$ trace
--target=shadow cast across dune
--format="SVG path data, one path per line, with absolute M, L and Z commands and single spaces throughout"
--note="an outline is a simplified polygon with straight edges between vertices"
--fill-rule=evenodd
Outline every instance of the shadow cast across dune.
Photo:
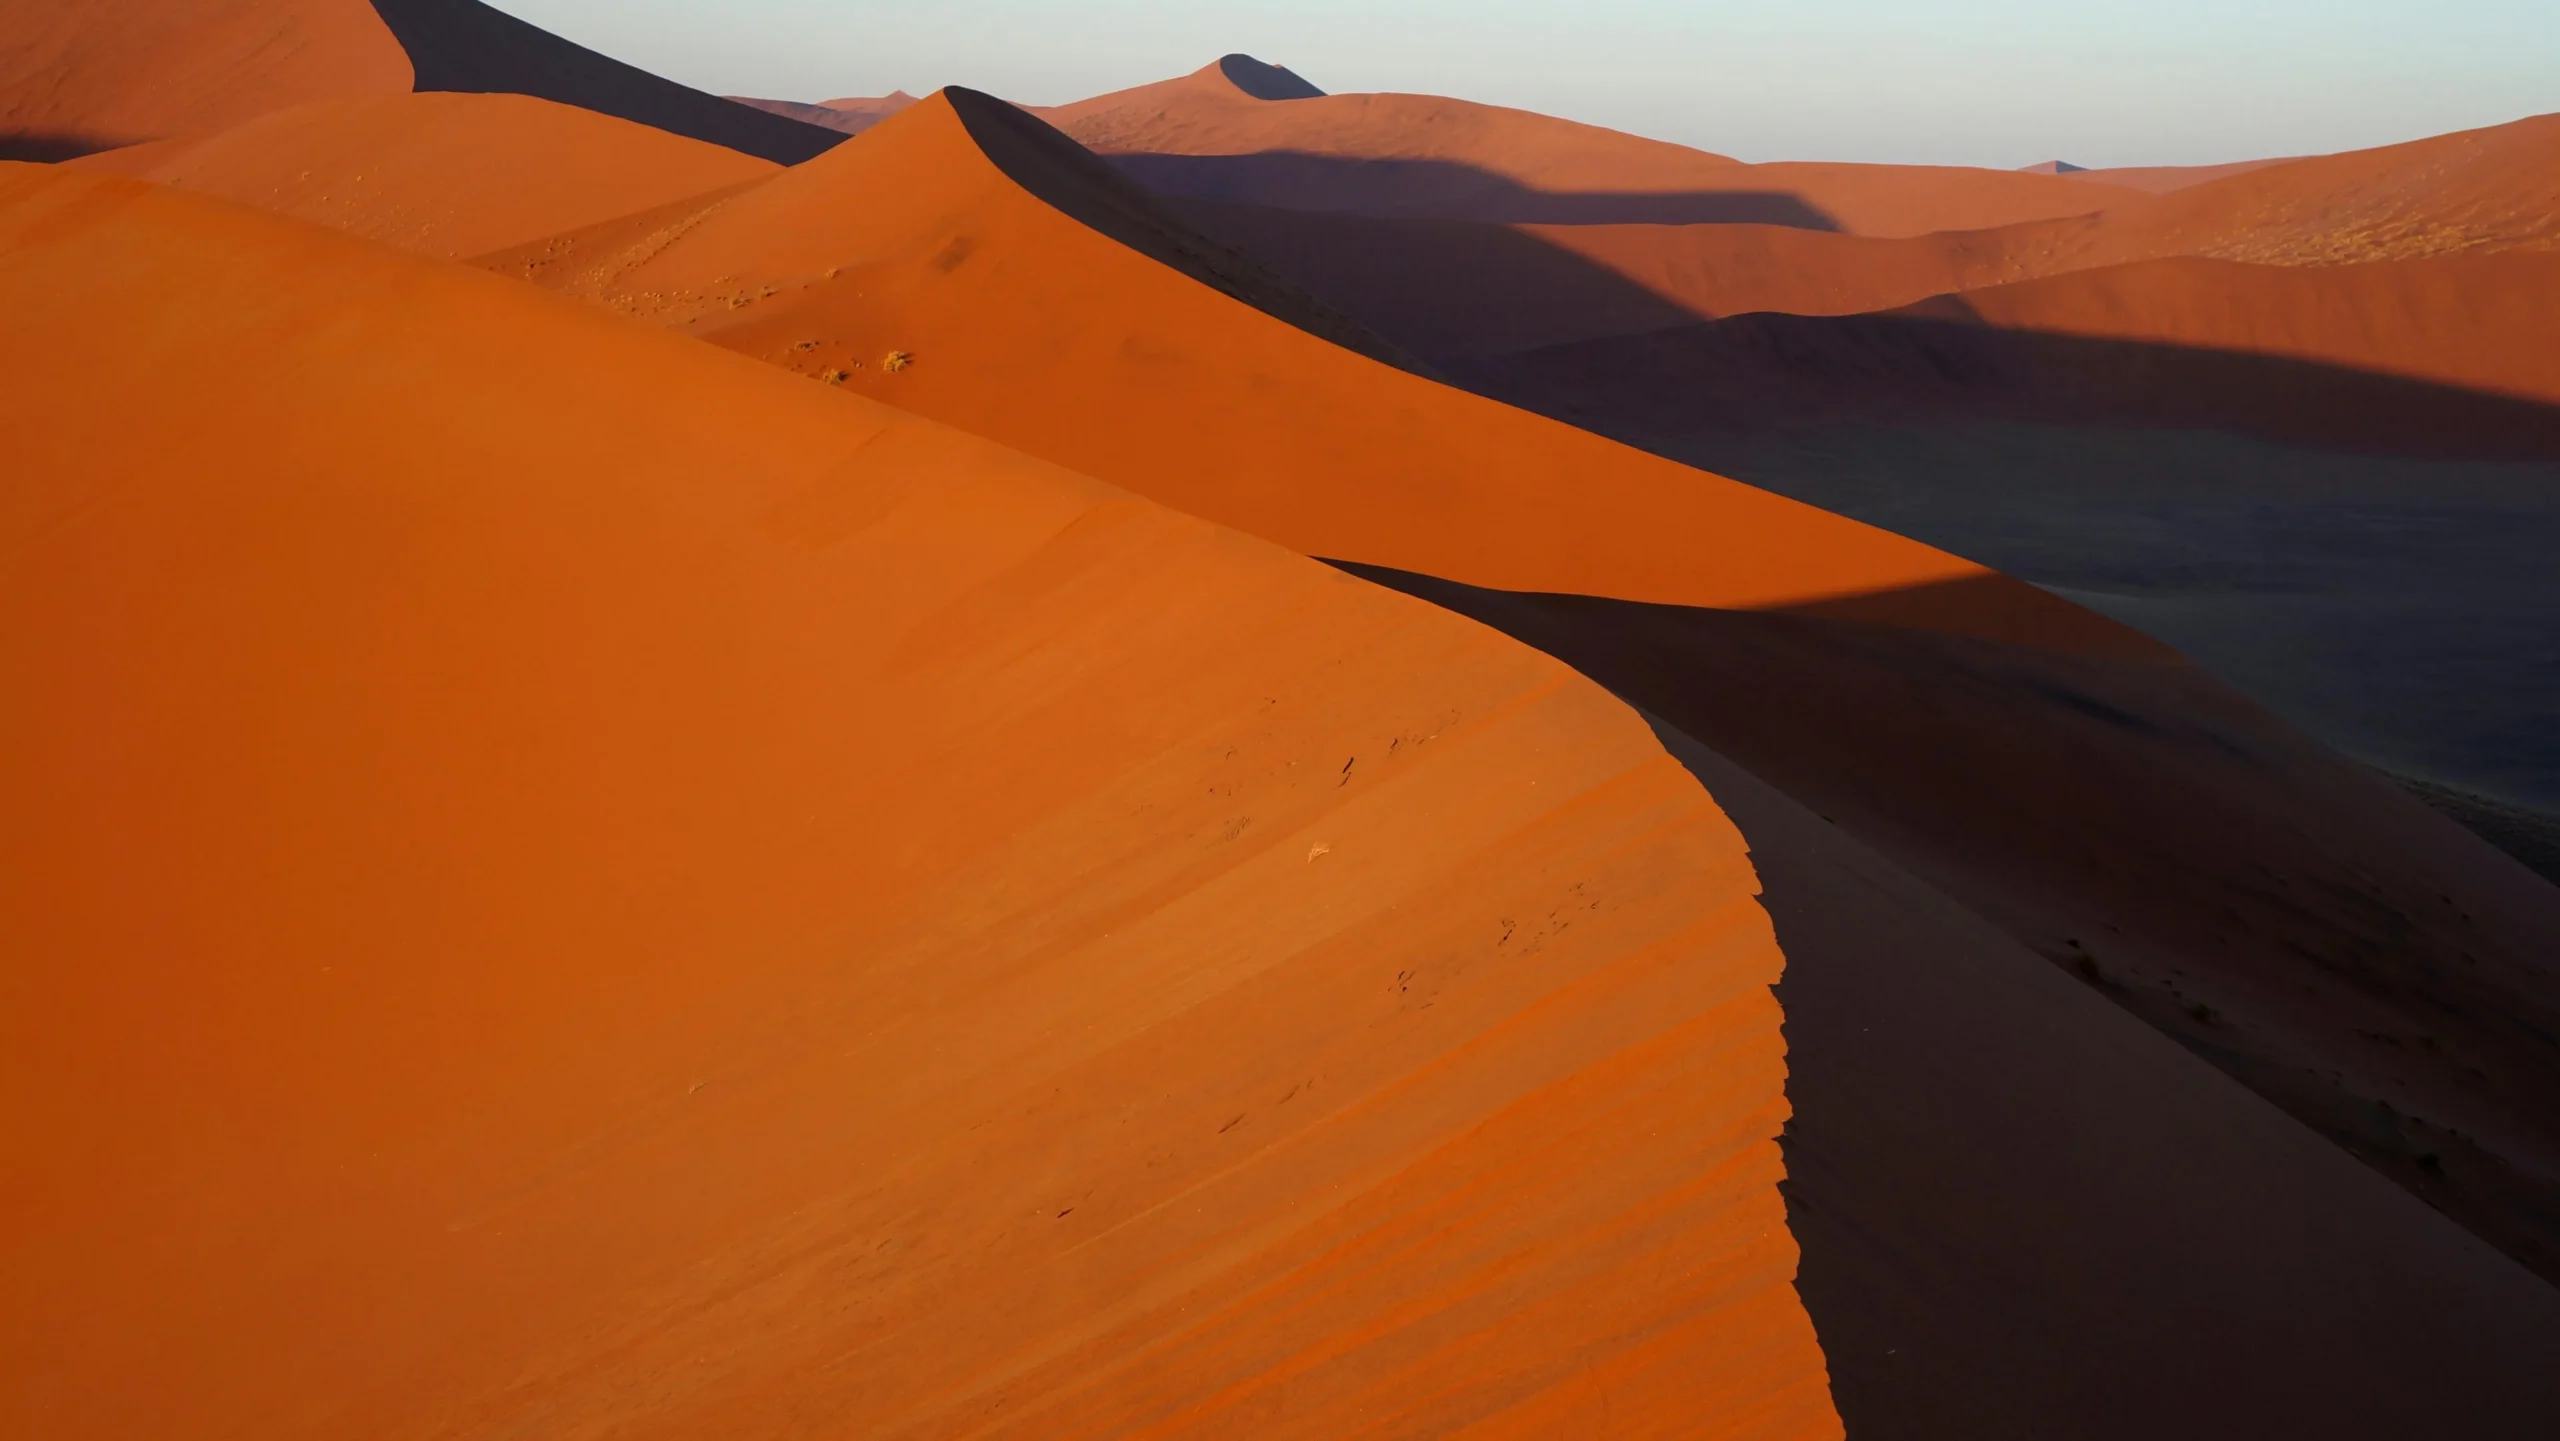
M 622 118 L 787 165 L 814 157 L 846 139 L 844 134 L 697 91 L 590 50 L 476 0 L 371 0 L 372 6 L 411 60 L 416 91 L 524 94 Z
M 1573 342 L 1469 362 L 1459 377 L 1473 389 L 1671 455 L 1686 433 L 1847 424 L 1920 424 L 1967 420 L 2074 426 L 2218 431 L 2341 450 L 2454 459 L 2537 460 L 2560 458 L 2560 406 L 2452 384 L 2277 355 L 1998 327 L 1960 319 L 1894 313 L 1826 316 L 1755 313 L 1654 331 Z
M 1487 589 L 1340 561 L 1346 571 L 1468 615 L 1562 659 L 1636 706 L 1744 832 L 1789 966 L 1781 990 L 1789 1049 L 1788 1206 L 1803 1256 L 1798 1287 L 1823 1340 L 1839 1409 L 1855 1441 L 1969 1437 L 2535 1436 L 2560 1419 L 2560 1379 L 2533 1357 L 2560 1334 L 2560 1293 L 2446 1218 L 2550 1269 L 2549 1203 L 2502 1158 L 2405 1117 L 2385 1128 L 2366 1073 L 2301 1075 L 2302 1055 L 2372 1047 L 2332 1011 L 2284 1018 L 2259 1009 L 2255 981 L 2367 989 L 2443 1035 L 2462 1028 L 2534 1087 L 2533 1019 L 2440 979 L 2439 935 L 2401 923 L 2400 911 L 2443 906 L 2439 883 L 2493 927 L 2515 918 L 2438 870 L 2506 863 L 2377 778 L 2308 745 L 2185 665 L 1976 642 L 1908 628 L 1980 602 L 1962 586 L 1823 603 L 1796 613 L 1737 613 Z M 2196 945 L 2195 926 L 2220 926 L 2231 943 Z
M 0 132 L 0 160 L 33 163 L 54 163 L 117 148 L 129 142 L 83 132 L 69 131 L 20 130 Z
M 1834 217 L 1792 191 L 1555 192 L 1538 190 L 1499 173 L 1460 162 L 1436 159 L 1360 158 L 1275 150 L 1233 155 L 1130 153 L 1105 158 L 1157 194 L 1381 216 L 1426 216 L 1512 223 L 1599 224 L 1758 224 L 1837 232 L 1843 228 Z

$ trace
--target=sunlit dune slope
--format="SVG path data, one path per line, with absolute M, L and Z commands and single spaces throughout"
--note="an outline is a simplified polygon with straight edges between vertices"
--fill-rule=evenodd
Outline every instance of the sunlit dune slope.
M 2560 251 L 2466 252 L 2434 258 L 2314 268 L 2246 264 L 2205 258 L 2174 258 L 2068 273 L 1926 301 L 1903 312 L 1916 317 L 1971 320 L 2000 328 L 2135 341 L 2158 346 L 2278 356 L 2560 404 Z
M 1960 168 L 1808 163 L 1745 165 L 1724 156 L 1550 117 L 1437 96 L 1377 94 L 1260 98 L 1236 84 L 1225 67 L 1245 57 L 1231 57 L 1190 76 L 1041 111 L 1053 124 L 1162 193 L 1311 210 L 1508 222 L 1601 223 L 1767 223 L 1863 235 L 1906 236 L 2079 215 L 2144 196 L 2090 180 Z
M 49 160 L 173 135 L 217 132 L 274 109 L 322 99 L 406 91 L 412 87 L 411 60 L 365 0 L 13 0 L 0 11 L 0 159 Z
M 10 918 L 0 1039 L 2 1431 L 19 1437 L 758 1434 L 811 1426 L 866 1437 L 1402 1434 L 1837 1437 L 1775 1187 L 1784 1106 L 1773 943 L 1739 836 L 1633 714 L 1557 663 L 1444 613 L 940 426 L 479 274 L 114 176 L 0 167 L 0 301 L 11 318 L 0 415 L 16 448 L 0 551 L 0 913 Z
M 2074 172 L 2081 180 L 2161 195 L 2279 164 L 2288 163 L 2291 157 L 2201 165 L 2177 166 L 2101 167 Z
M 2111 217 L 2078 263 L 2098 264 L 2168 255 L 2200 255 L 2266 264 L 2333 265 L 2481 250 L 2560 248 L 2560 115 L 2545 116 L 2386 147 L 2285 162 L 2193 187 Z
M 1924 588 L 1945 602 L 1907 622 L 2088 647 L 2147 649 L 2127 631 L 1958 558 L 1354 356 L 1117 243 L 1032 195 L 1027 182 L 1081 207 L 1100 199 L 1144 208 L 1101 164 L 1012 107 L 965 91 L 945 91 L 814 162 L 725 201 L 484 258 L 489 267 L 599 301 L 994 438 L 1307 553 L 1383 564 L 1508 588 L 1588 592 L 1701 606 L 1778 606 Z
M 331 226 L 400 247 L 446 257 L 468 256 L 768 176 L 781 167 L 738 152 L 600 114 L 523 96 L 432 93 L 368 96 L 283 109 L 207 139 L 170 140 L 89 157 L 72 163 L 158 181 Z

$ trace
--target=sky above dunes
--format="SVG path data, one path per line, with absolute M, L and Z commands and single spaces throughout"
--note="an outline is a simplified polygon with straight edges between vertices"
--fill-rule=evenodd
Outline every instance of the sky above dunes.
M 1799 0 L 1782 5 L 1721 0 L 1298 0 L 1290 5 L 1214 0 L 496 0 L 500 7 L 614 56 L 708 90 L 806 100 L 962 83 L 1024 103 L 1055 103 L 1183 73 L 1232 50 L 1290 66 L 1329 91 L 1415 90 L 1535 109 L 1757 160 L 1834 159 L 2016 166 L 2059 157 L 2090 166 L 2191 163 L 2358 148 L 2560 110 L 2560 5 L 2547 0 L 1996 0 Z

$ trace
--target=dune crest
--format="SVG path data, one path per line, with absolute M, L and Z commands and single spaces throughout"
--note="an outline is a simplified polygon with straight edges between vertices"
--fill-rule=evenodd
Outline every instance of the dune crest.
M 12 964 L 0 1028 L 10 1174 L 0 1427 L 13 1435 L 742 1434 L 814 1416 L 861 1435 L 1554 1434 L 1592 1427 L 1837 1439 L 1775 1182 L 1784 1102 L 1774 946 L 1739 835 L 1631 712 L 1553 661 L 1443 613 L 978 439 L 486 276 L 122 177 L 0 166 L 0 290 L 21 364 L 0 400 L 23 469 L 0 517 L 0 911 L 42 966 Z M 183 373 L 142 394 L 94 377 Z

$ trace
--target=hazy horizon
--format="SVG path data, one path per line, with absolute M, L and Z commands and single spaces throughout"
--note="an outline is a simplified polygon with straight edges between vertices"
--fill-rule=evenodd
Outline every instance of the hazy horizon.
M 1817 0 L 1785 8 L 1640 0 L 1585 0 L 1571 7 L 1424 0 L 1391 8 L 1321 0 L 1275 9 L 1216 0 L 1108 0 L 1072 7 L 1007 0 L 946 0 L 932 6 L 785 0 L 495 0 L 503 8 L 585 45 L 708 91 L 801 100 L 965 84 L 1028 104 L 1054 104 L 1185 73 L 1231 51 L 1288 66 L 1328 91 L 1410 90 L 1536 110 L 1756 160 L 1817 159 L 2019 167 L 2057 158 L 2088 166 L 2188 164 L 2362 148 L 2560 110 L 2560 8 L 2541 0 L 2447 0 L 2427 8 L 2367 0 L 2271 0 L 2245 9 L 2183 0 L 2068 5 Z

